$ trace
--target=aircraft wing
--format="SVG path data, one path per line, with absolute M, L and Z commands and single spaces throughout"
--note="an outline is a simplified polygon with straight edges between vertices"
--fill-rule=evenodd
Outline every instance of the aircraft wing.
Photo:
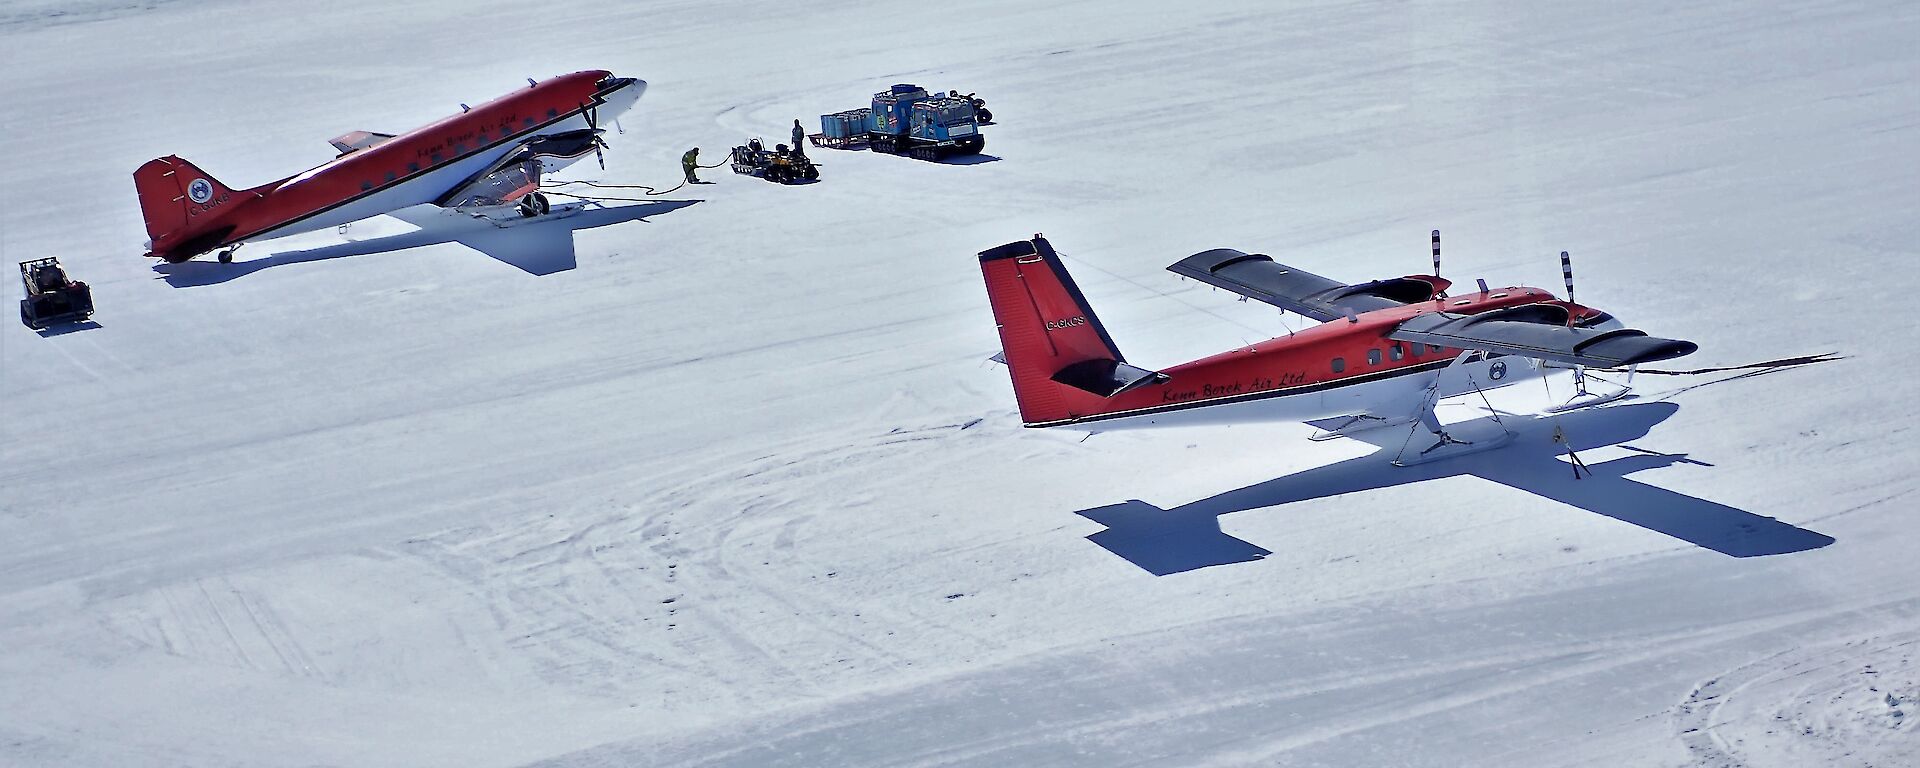
M 373 147 L 395 137 L 391 134 L 363 131 L 354 131 L 332 138 L 330 142 L 343 156 L 352 152 Z
M 1471 315 L 1437 312 L 1418 315 L 1398 325 L 1387 337 L 1394 340 L 1492 352 L 1594 367 L 1616 367 L 1676 358 L 1697 351 L 1697 345 L 1687 341 L 1652 337 L 1639 330 L 1571 327 L 1566 322 L 1566 308 L 1556 305 L 1537 304 L 1512 307 Z
M 557 158 L 563 161 L 558 166 L 592 153 L 598 144 L 597 131 L 579 130 L 560 134 L 536 137 L 521 144 L 487 169 L 461 182 L 434 203 L 443 207 L 458 207 L 499 205 L 512 202 L 538 188 L 541 176 L 550 162 L 547 158 Z
M 1274 262 L 1271 257 L 1222 248 L 1198 253 L 1169 266 L 1167 270 L 1321 321 L 1332 320 L 1343 316 L 1347 310 L 1362 313 L 1431 299 L 1436 289 L 1433 283 L 1415 278 L 1400 278 L 1350 285 Z

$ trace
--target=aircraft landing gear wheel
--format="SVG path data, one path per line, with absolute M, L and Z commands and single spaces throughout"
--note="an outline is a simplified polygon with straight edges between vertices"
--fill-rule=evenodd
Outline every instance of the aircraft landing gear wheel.
M 522 217 L 529 218 L 540 216 L 548 212 L 549 208 L 546 198 L 542 193 L 534 192 L 526 195 L 521 198 L 516 207 Z
M 226 249 L 218 252 L 217 257 L 218 262 L 224 264 L 231 263 L 233 259 L 233 253 L 232 249 Z
M 547 215 L 551 209 L 550 202 L 547 196 L 540 192 L 536 192 L 531 193 L 538 215 Z

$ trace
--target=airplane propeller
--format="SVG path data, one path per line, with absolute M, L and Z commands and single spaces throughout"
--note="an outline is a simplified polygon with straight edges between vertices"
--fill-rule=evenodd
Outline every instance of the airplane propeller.
M 605 171 L 604 151 L 607 146 L 602 138 L 603 130 L 598 128 L 597 117 L 597 105 L 584 111 L 589 128 L 592 132 L 592 139 L 594 146 L 594 150 L 600 169 Z

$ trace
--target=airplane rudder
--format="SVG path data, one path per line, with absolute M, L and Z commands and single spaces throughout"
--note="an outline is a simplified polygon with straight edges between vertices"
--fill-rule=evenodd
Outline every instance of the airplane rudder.
M 1050 368 L 1049 375 L 1061 367 L 1091 359 L 1124 360 L 1113 341 L 1051 245 L 1043 236 L 1037 235 L 1030 240 L 1010 243 L 979 253 L 981 267 L 993 309 L 1010 360 L 1016 355 Z
M 188 209 L 184 202 L 184 192 L 177 180 L 178 172 L 170 158 L 158 158 L 141 165 L 133 174 L 138 199 L 152 246 L 157 248 L 163 239 L 185 227 L 188 219 Z
M 1058 291 L 1058 296 L 1046 296 L 1057 315 L 1046 327 L 1051 332 L 1063 337 L 1075 351 L 1068 363 L 1091 359 L 1124 360 L 1116 345 L 1052 245 L 1045 237 L 1036 234 L 1032 242 L 1037 255 L 1051 273 L 1051 280 L 1037 280 L 1034 284 L 1047 292 Z
M 168 241 L 187 231 L 196 217 L 201 217 L 235 198 L 235 190 L 186 160 L 172 155 L 148 161 L 133 173 L 136 191 L 150 238 L 156 251 L 164 250 Z
M 980 262 L 1002 347 L 1024 422 L 1031 424 L 1053 421 L 1070 416 L 1065 399 L 1069 396 L 1052 377 L 1068 366 L 1089 360 L 1118 360 L 1122 359 L 1049 242 L 1037 234 L 1033 239 L 1010 243 L 979 253 Z

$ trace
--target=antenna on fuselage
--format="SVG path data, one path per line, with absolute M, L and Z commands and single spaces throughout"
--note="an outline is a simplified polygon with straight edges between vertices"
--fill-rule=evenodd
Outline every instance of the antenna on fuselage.
M 533 78 L 529 77 L 527 80 L 530 88 L 537 86 L 537 81 Z
M 462 103 L 459 105 L 461 108 L 463 113 L 471 112 L 471 108 L 467 103 Z

